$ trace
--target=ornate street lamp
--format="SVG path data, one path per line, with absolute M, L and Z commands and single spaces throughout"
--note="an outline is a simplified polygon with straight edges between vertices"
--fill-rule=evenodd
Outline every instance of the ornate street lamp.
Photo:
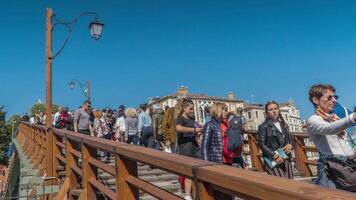
M 62 51 L 68 42 L 70 38 L 73 31 L 73 28 L 80 18 L 84 16 L 90 16 L 94 18 L 91 23 L 89 27 L 92 36 L 96 41 L 100 38 L 103 28 L 103 24 L 98 21 L 99 17 L 97 13 L 91 12 L 86 12 L 82 13 L 75 18 L 71 21 L 67 22 L 60 19 L 55 16 L 51 8 L 47 8 L 46 17 L 46 125 L 47 129 L 46 140 L 47 151 L 46 156 L 46 174 L 51 177 L 56 174 L 56 169 L 52 166 L 56 165 L 53 162 L 56 155 L 54 155 L 53 146 L 55 145 L 54 140 L 52 129 L 52 92 L 52 62 Z M 57 25 L 61 25 L 65 26 L 68 30 L 68 34 L 62 46 L 53 56 L 52 51 L 52 34 L 53 28 Z M 53 19 L 55 22 L 54 24 L 52 21 Z
M 89 26 L 90 32 L 93 39 L 98 40 L 101 36 L 104 24 L 99 21 L 99 17 L 97 13 L 91 12 L 84 12 L 76 17 L 71 21 L 67 22 L 60 19 L 55 15 L 53 13 L 51 8 L 48 8 L 46 18 L 46 126 L 51 128 L 52 122 L 51 124 L 52 118 L 51 114 L 52 106 L 52 62 L 62 51 L 65 47 L 69 40 L 73 31 L 73 28 L 78 21 L 84 16 L 89 16 L 94 17 Z M 52 56 L 52 35 L 53 27 L 58 26 L 56 25 L 61 25 L 65 26 L 68 30 L 68 34 L 61 48 Z M 86 95 L 89 100 L 90 97 L 90 90 L 88 86 Z M 52 20 L 55 22 L 53 24 Z
M 69 83 L 69 87 L 72 91 L 76 86 L 76 82 L 78 84 L 85 97 L 88 99 L 86 100 L 90 100 L 90 81 L 88 80 L 84 83 L 82 83 L 76 79 L 72 79 Z
M 99 40 L 101 35 L 101 34 L 104 24 L 100 23 L 97 18 L 96 20 L 92 21 L 89 26 L 90 32 L 92 36 L 95 40 Z

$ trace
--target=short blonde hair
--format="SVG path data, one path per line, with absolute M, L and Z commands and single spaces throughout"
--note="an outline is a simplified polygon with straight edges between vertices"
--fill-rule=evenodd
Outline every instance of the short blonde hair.
M 133 108 L 129 108 L 125 111 L 127 112 L 125 113 L 127 117 L 135 117 L 137 113 L 136 111 L 137 110 Z
M 227 107 L 228 106 L 224 103 L 218 102 L 214 104 L 213 104 L 211 108 L 210 109 L 211 115 L 212 117 L 217 119 L 221 119 L 224 111 Z
M 102 112 L 100 110 L 96 110 L 98 111 L 95 111 L 95 117 L 99 119 L 102 117 Z

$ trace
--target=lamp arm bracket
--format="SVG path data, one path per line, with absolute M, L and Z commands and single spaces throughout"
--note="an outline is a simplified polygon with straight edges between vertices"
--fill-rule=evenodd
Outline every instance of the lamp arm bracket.
M 84 88 L 82 87 L 87 85 L 80 82 L 80 81 L 76 79 L 72 79 L 71 81 L 75 81 L 80 87 L 80 88 L 85 96 L 87 97 L 87 94 L 84 89 Z
M 53 15 L 53 19 L 57 22 L 53 24 L 53 27 L 58 25 L 62 25 L 67 27 L 68 31 L 68 34 L 63 44 L 59 50 L 54 54 L 55 55 L 49 58 L 49 59 L 53 60 L 60 54 L 67 44 L 71 36 L 73 31 L 73 27 L 79 20 L 82 16 L 90 15 L 94 17 L 94 18 L 96 21 L 99 17 L 97 13 L 93 12 L 83 12 L 76 17 L 70 22 L 65 22 L 65 21 L 60 19 L 55 16 L 57 15 Z

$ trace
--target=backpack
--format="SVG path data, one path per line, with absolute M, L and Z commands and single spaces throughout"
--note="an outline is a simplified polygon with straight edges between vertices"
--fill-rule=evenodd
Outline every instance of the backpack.
M 243 121 L 241 116 L 235 116 L 231 118 L 229 122 L 229 126 L 225 134 L 227 138 L 227 147 L 228 151 L 232 151 L 232 152 L 236 150 L 244 144 L 243 137 Z

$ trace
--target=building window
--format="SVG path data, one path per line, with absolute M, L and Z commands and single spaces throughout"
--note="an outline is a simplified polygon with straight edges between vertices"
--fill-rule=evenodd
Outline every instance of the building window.
M 253 118 L 251 116 L 251 112 L 248 112 L 248 119 L 249 119 Z
M 256 119 L 258 119 L 258 111 L 255 111 L 256 115 Z

